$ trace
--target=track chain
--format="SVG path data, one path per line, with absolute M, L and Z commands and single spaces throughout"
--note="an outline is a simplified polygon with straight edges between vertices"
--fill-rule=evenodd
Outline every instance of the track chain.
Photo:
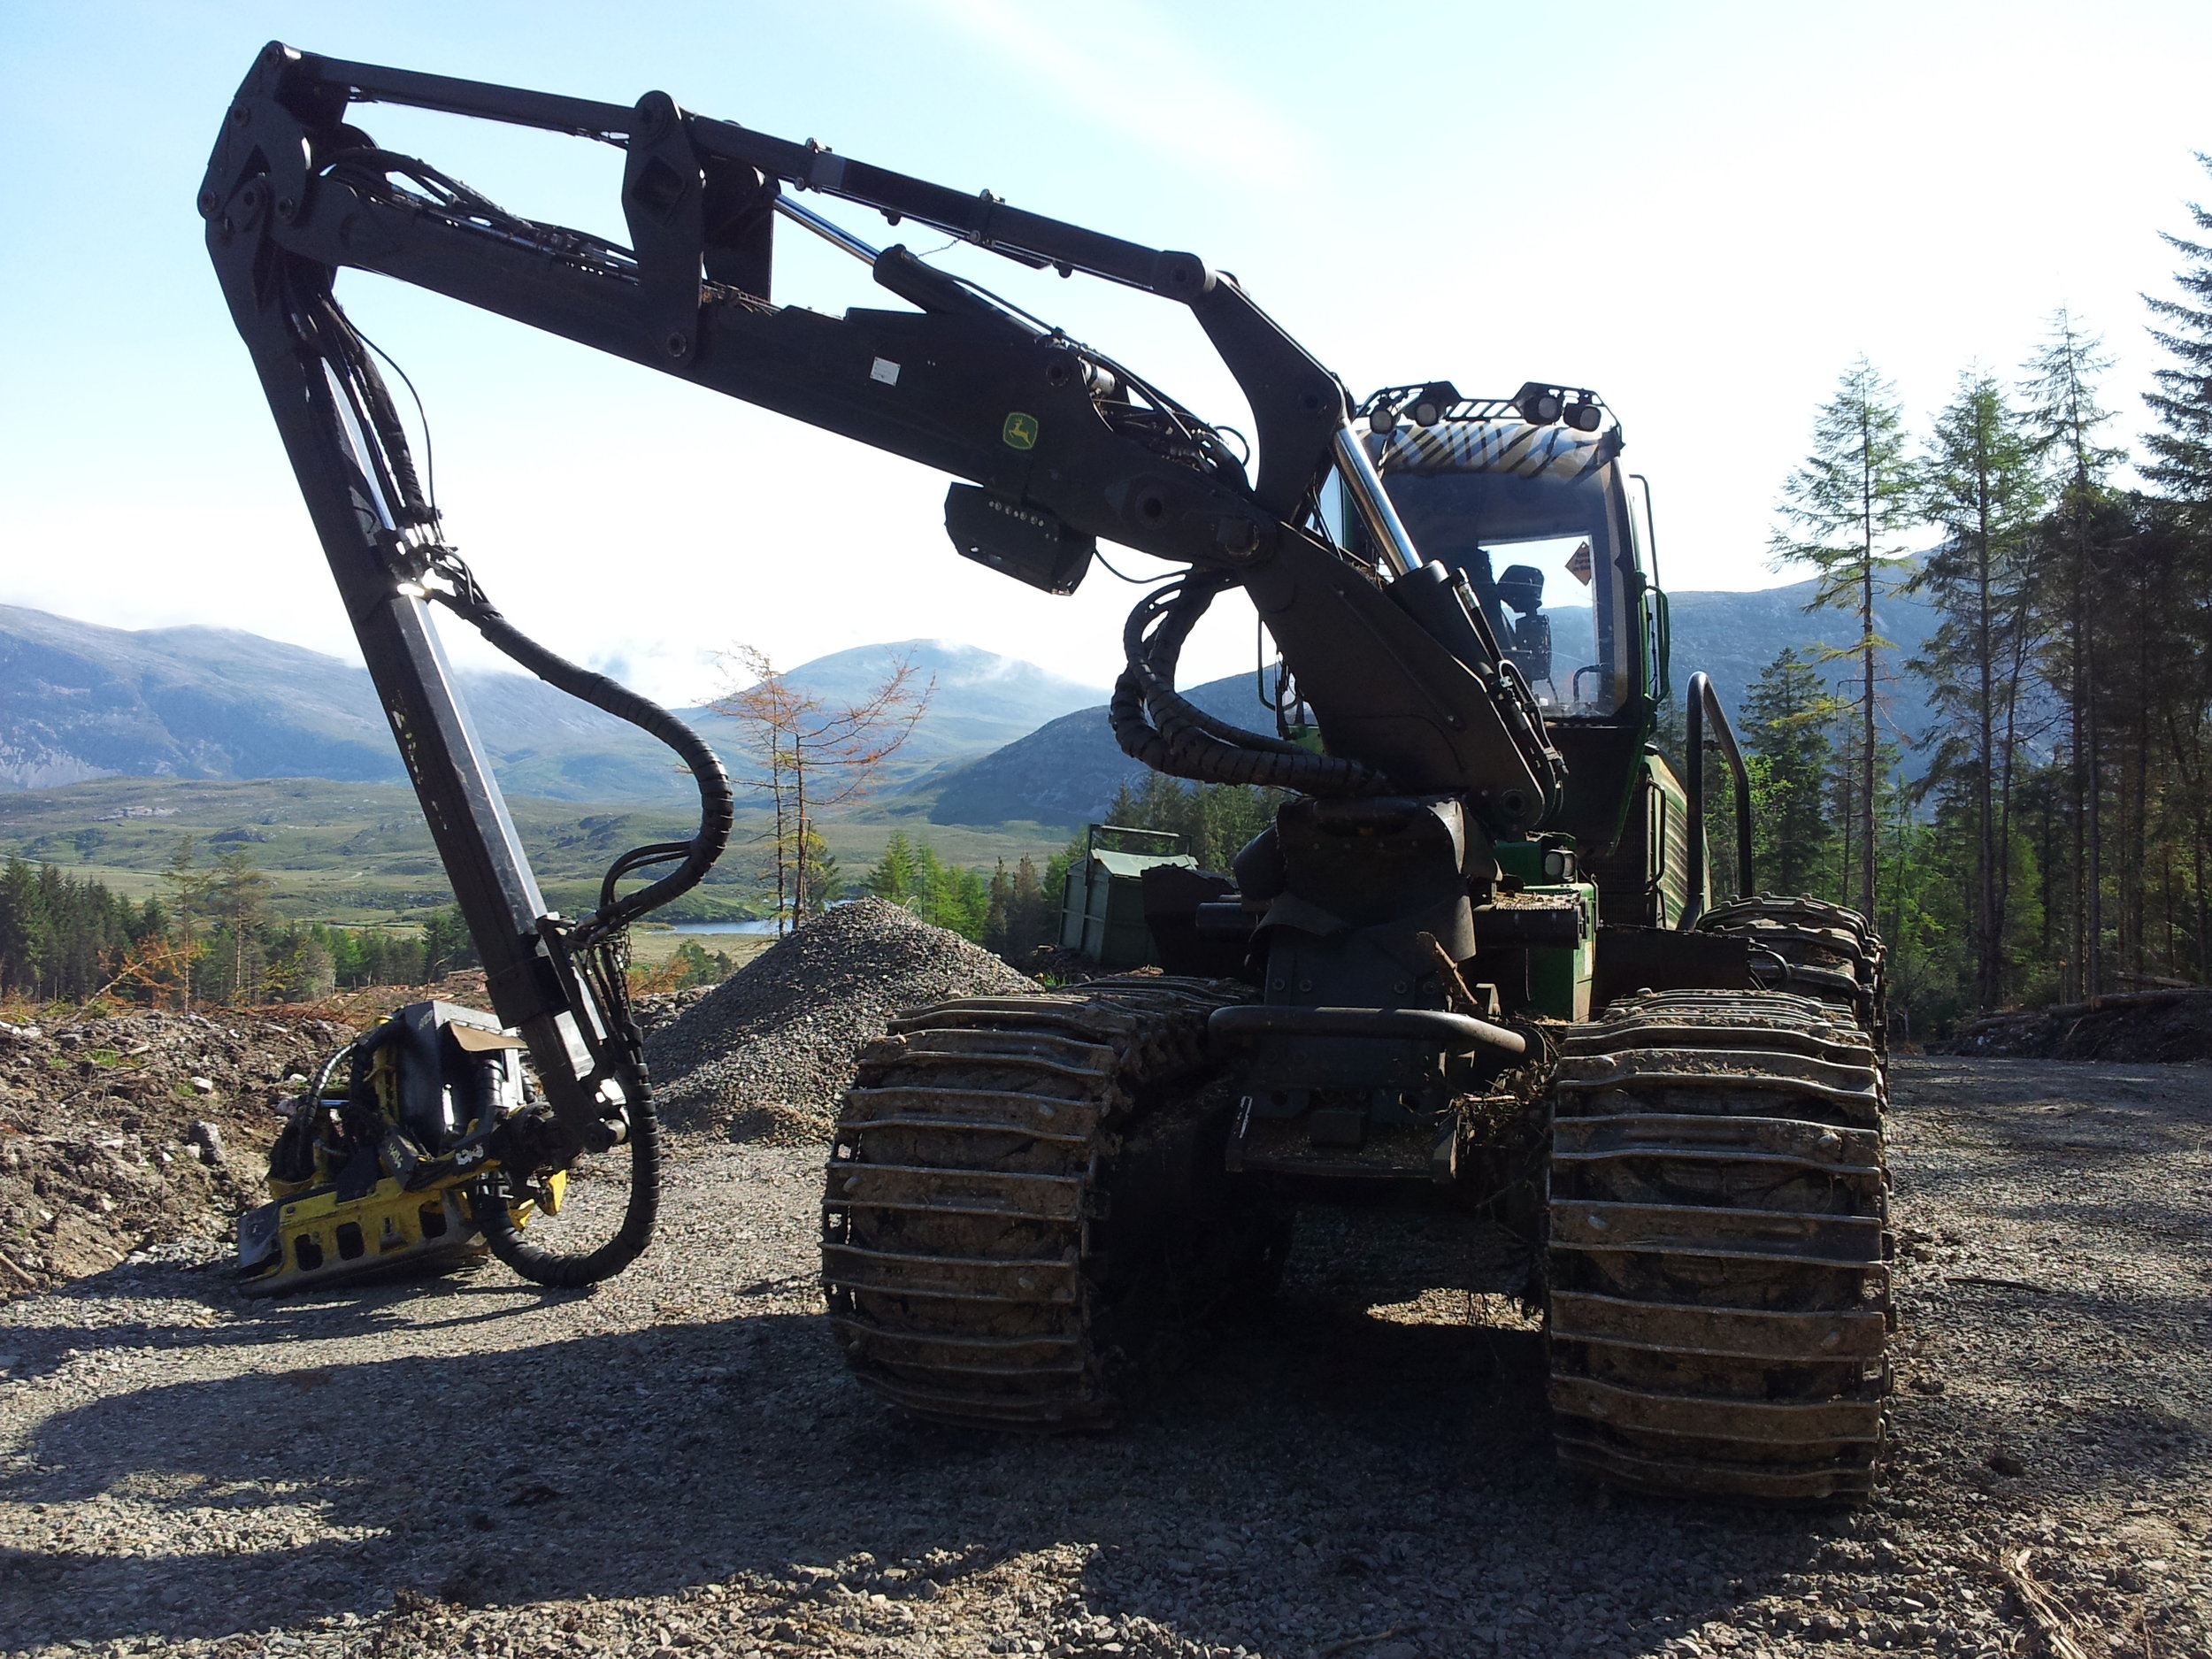
M 1793 992 L 1850 1009 L 1885 1060 L 1887 1050 L 1886 1013 L 1883 979 L 1883 942 L 1869 921 L 1857 911 L 1825 901 L 1793 896 L 1752 896 L 1714 906 L 1698 922 L 1699 930 L 1744 938 L 1752 946 L 1754 975 L 1765 989 Z
M 1646 1493 L 1789 1502 L 1858 1500 L 1870 1492 L 1890 1377 L 1886 1353 L 1890 1321 L 1884 1072 L 1867 1033 L 1836 1004 L 1786 992 L 1676 991 L 1625 997 L 1565 1039 L 1554 1081 L 1548 1246 L 1549 1383 L 1559 1455 L 1569 1467 Z
M 1117 1333 L 1127 1328 L 1137 1235 L 1161 1236 L 1159 1205 L 1188 1208 L 1187 1176 L 1196 1083 L 1204 1071 L 1206 1019 L 1215 1008 L 1250 995 L 1235 983 L 1134 975 L 1038 996 L 961 999 L 902 1013 L 862 1055 L 855 1086 L 845 1094 L 826 1172 L 822 1276 L 832 1325 L 854 1374 L 880 1396 L 919 1416 L 967 1425 L 1034 1431 L 1099 1427 L 1112 1419 Z

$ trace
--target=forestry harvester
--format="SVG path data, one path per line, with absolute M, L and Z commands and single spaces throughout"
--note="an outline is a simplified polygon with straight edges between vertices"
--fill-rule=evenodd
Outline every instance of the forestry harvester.
M 576 1286 L 617 1272 L 647 1246 L 658 1192 L 659 1139 L 623 969 L 626 928 L 704 876 L 729 834 L 732 795 L 714 752 L 667 711 L 536 645 L 501 614 L 443 537 L 372 350 L 334 296 L 341 270 L 379 272 L 952 474 L 945 522 L 956 551 L 1050 595 L 1074 590 L 1103 539 L 1176 565 L 1131 613 L 1110 721 L 1125 753 L 1173 777 L 1285 791 L 1275 821 L 1218 874 L 1171 865 L 1147 874 L 1143 910 L 1167 971 L 907 1010 L 863 1056 L 827 1159 L 821 1264 L 830 1326 L 855 1377 L 900 1409 L 954 1423 L 1034 1432 L 1102 1426 L 1155 1332 L 1272 1287 L 1301 1205 L 1416 1208 L 1491 1240 L 1546 1328 L 1558 1455 L 1576 1471 L 1645 1492 L 1791 1502 L 1850 1500 L 1870 1490 L 1890 1372 L 1880 944 L 1861 917 L 1809 899 L 1755 895 L 1747 781 L 1705 677 L 1690 679 L 1682 782 L 1650 742 L 1670 683 L 1647 490 L 1623 471 L 1621 426 L 1589 390 L 1537 380 L 1494 399 L 1424 380 L 1354 397 L 1220 270 L 681 108 L 663 93 L 610 104 L 332 59 L 270 44 L 228 108 L 198 200 L 210 250 L 488 979 L 489 1014 L 421 1003 L 324 1071 L 278 1148 L 277 1201 L 242 1225 L 242 1271 L 272 1291 L 482 1247 L 537 1282 Z M 703 801 L 697 833 L 617 859 L 588 916 L 549 911 L 436 639 L 431 607 L 453 611 L 533 673 L 664 739 L 687 764 Z M 1251 446 L 1101 352 L 896 245 L 875 248 L 807 202 L 845 204 L 1064 275 L 1079 272 L 1187 306 L 1244 393 Z M 619 149 L 627 244 L 519 217 L 425 160 L 381 148 L 354 117 L 380 102 L 574 134 Z M 1248 598 L 1279 653 L 1271 730 L 1242 730 L 1178 693 L 1178 654 L 1208 605 L 1230 588 Z M 618 1233 L 585 1255 L 525 1236 L 580 1156 L 629 1147 L 630 1200 Z M 869 266 L 887 305 L 828 316 L 771 299 L 778 231 L 818 234 Z M 1739 899 L 1713 903 L 1701 787 L 1709 742 L 1733 775 Z

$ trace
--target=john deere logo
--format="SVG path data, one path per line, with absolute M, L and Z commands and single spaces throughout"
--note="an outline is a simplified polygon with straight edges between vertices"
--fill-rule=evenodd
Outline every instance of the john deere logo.
M 1016 411 L 1007 415 L 1002 428 L 1002 438 L 1007 446 L 1018 450 L 1027 450 L 1033 448 L 1039 434 L 1039 426 L 1035 417 Z

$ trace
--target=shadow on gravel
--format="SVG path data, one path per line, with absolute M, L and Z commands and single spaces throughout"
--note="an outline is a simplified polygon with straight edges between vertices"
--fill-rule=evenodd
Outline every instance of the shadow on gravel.
M 110 1302 L 161 1301 L 177 1307 L 179 1317 L 170 1321 L 97 1318 L 81 1323 L 19 1324 L 8 1327 L 4 1340 L 13 1359 L 8 1373 L 18 1379 L 36 1379 L 51 1371 L 70 1353 L 88 1348 L 149 1348 L 159 1351 L 263 1348 L 287 1340 L 352 1338 L 385 1333 L 418 1332 L 497 1322 L 546 1302 L 563 1301 L 581 1293 L 546 1291 L 502 1277 L 478 1284 L 450 1272 L 403 1276 L 344 1291 L 261 1302 L 239 1294 L 223 1267 L 184 1271 L 122 1265 L 73 1281 L 49 1299 L 58 1306 L 102 1309 Z M 425 1317 L 425 1306 L 450 1298 L 455 1309 L 447 1317 Z
M 1631 1655 L 1756 1594 L 1762 1578 L 1799 1568 L 1848 1524 L 1835 1517 L 1674 1510 L 1605 1497 L 1563 1480 L 1549 1460 L 1539 1338 L 1519 1326 L 1402 1323 L 1353 1306 L 1292 1294 L 1161 1382 L 1115 1434 L 1072 1440 L 1008 1439 L 918 1425 L 894 1417 L 841 1376 L 818 1317 L 789 1314 L 580 1337 L 532 1348 L 280 1369 L 212 1382 L 155 1385 L 53 1417 L 0 1486 L 5 1500 L 81 1505 L 79 1539 L 136 1503 L 168 1510 L 164 1536 L 192 1540 L 190 1550 L 139 1558 L 70 1540 L 0 1555 L 0 1648 L 139 1636 L 207 1637 L 385 1608 L 402 1586 L 471 1603 L 663 1594 L 751 1574 L 755 1607 L 808 1600 L 806 1567 L 925 1566 L 938 1597 L 1031 1551 L 1087 1551 L 1079 1580 L 1093 1615 L 1142 1614 L 1205 1642 L 1326 1644 L 1393 1630 L 1424 1652 L 1532 1651 L 1567 1640 Z M 269 1340 L 253 1319 L 222 1340 Z M 1464 1606 L 1471 1567 L 1488 1600 Z
M 186 1274 L 116 1280 L 118 1297 L 173 1299 L 180 1322 L 9 1333 L 42 1366 L 64 1346 L 226 1347 L 258 1369 L 214 1382 L 155 1381 L 48 1418 L 0 1478 L 0 1500 L 67 1506 L 66 1528 L 34 1551 L 0 1552 L 0 1650 L 74 1640 L 208 1637 L 386 1609 L 401 1588 L 474 1604 L 661 1596 L 734 1578 L 747 1621 L 790 1614 L 797 1625 L 879 1617 L 847 1590 L 917 1599 L 916 1641 L 1009 1618 L 1033 1586 L 1048 1606 L 1071 1583 L 1094 1617 L 1144 1616 L 1195 1641 L 1279 1654 L 1647 1655 L 1709 1619 L 1731 1617 L 1791 1576 L 1863 1563 L 1887 1517 L 1984 1504 L 2000 1532 L 2057 1497 L 2156 1498 L 2201 1487 L 2212 1443 L 2207 1401 L 2190 1392 L 2207 1324 L 2202 1305 L 2119 1291 L 2097 1306 L 1982 1286 L 1911 1289 L 1889 1482 L 1870 1517 L 1682 1507 L 1613 1497 L 1562 1477 L 1549 1450 L 1540 1339 L 1494 1302 L 1429 1295 L 1417 1310 L 1367 1279 L 1331 1278 L 1336 1244 L 1309 1254 L 1276 1305 L 1164 1371 L 1112 1434 L 1024 1440 L 918 1425 L 895 1417 L 844 1377 L 820 1317 L 787 1306 L 802 1278 L 771 1278 L 719 1293 L 787 1299 L 753 1316 L 530 1340 L 495 1323 L 540 1305 L 541 1294 L 503 1280 L 398 1286 L 266 1310 Z M 347 1363 L 291 1356 L 292 1336 L 351 1344 Z M 130 1526 L 156 1509 L 162 1554 L 134 1556 Z M 1915 1206 L 1932 1202 L 1909 1148 L 1900 1177 Z M 195 1296 L 232 1317 L 201 1326 Z M 1055 1557 L 1025 1584 L 1022 1557 Z

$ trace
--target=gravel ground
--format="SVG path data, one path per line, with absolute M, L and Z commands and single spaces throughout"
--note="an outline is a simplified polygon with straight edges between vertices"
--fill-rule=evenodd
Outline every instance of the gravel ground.
M 1894 1143 L 1904 1320 L 1891 1458 L 1878 1500 L 1859 1514 L 1750 1511 L 1613 1498 L 1555 1473 L 1545 1435 L 1540 1337 L 1500 1299 L 1358 1286 L 1304 1245 L 1277 1308 L 1215 1339 L 1111 1436 L 1061 1441 L 999 1439 L 901 1424 L 843 1377 L 813 1290 L 818 1152 L 698 1134 L 679 1141 L 663 1237 L 643 1263 L 594 1294 L 540 1294 L 492 1266 L 468 1277 L 257 1306 L 179 1260 L 141 1259 L 0 1312 L 0 1650 L 251 1654 L 1104 1654 L 1389 1659 L 1530 1655 L 2206 1654 L 2212 1596 L 2212 1251 L 2207 1244 L 2212 1071 L 1901 1058 Z M 604 1225 L 617 1189 L 594 1181 L 557 1225 Z
M 866 898 L 834 907 L 758 956 L 672 1021 L 649 1028 L 647 1053 L 664 1120 L 677 1129 L 712 1129 L 734 1138 L 823 1141 L 863 1045 L 882 1035 L 893 1011 L 969 995 L 1027 995 L 1037 984 L 979 947 L 882 899 Z

